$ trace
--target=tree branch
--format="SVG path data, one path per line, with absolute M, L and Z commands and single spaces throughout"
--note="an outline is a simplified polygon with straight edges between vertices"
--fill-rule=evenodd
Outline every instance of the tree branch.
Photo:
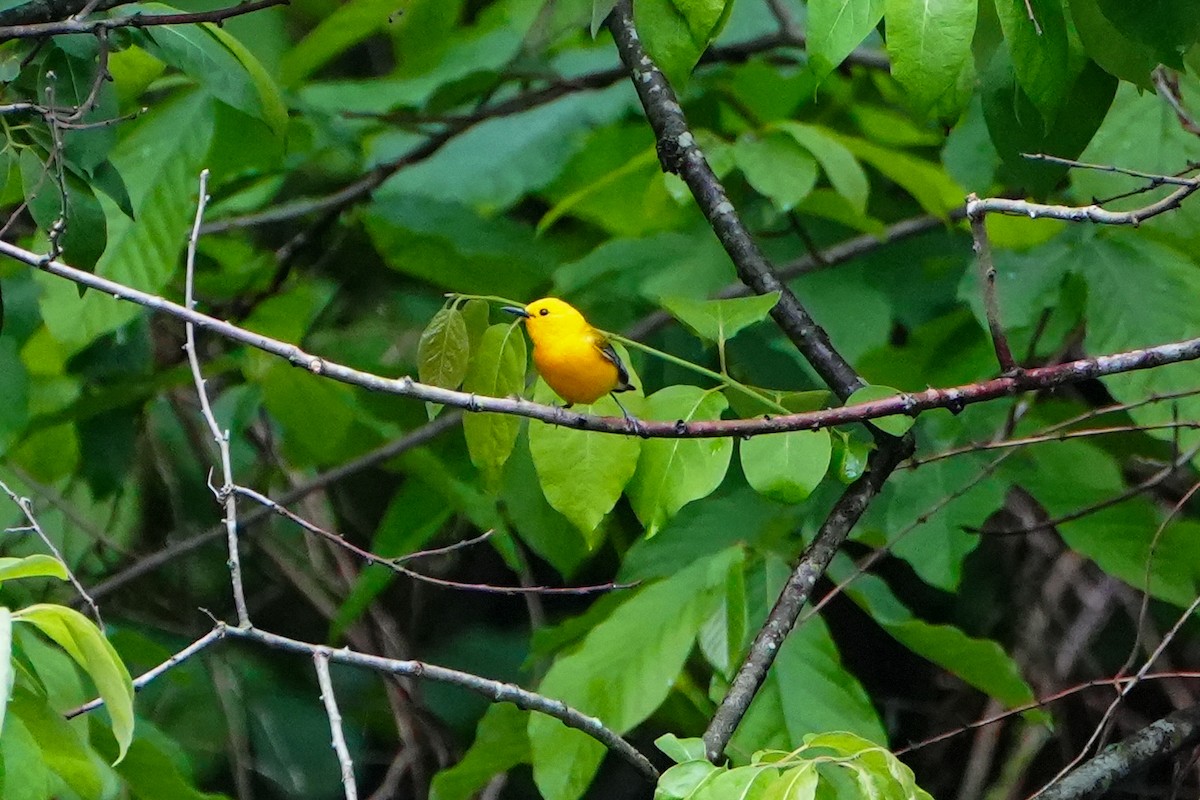
M 763 626 L 759 630 L 742 665 L 704 734 L 707 758 L 715 763 L 721 760 L 724 749 L 758 692 L 781 645 L 794 626 L 816 583 L 871 501 L 900 462 L 912 452 L 912 439 L 907 438 L 888 441 L 872 454 L 867 471 L 845 491 L 796 565 Z
M 219 24 L 227 19 L 279 5 L 287 5 L 291 0 L 252 0 L 234 6 L 202 12 L 170 14 L 136 14 L 102 19 L 86 20 L 67 19 L 0 26 L 0 41 L 73 34 L 92 34 L 119 28 L 142 28 L 154 26 L 211 23 Z M 104 6 L 111 7 L 121 3 L 112 2 Z
M 1200 704 L 1175 712 L 1153 723 L 1120 742 L 1113 744 L 1038 795 L 1041 800 L 1081 800 L 1100 797 L 1123 779 L 1200 742 Z
M 914 416 L 931 409 L 944 408 L 956 414 L 966 406 L 1028 391 L 1049 389 L 1068 384 L 1200 358 L 1200 337 L 1186 340 L 1026 370 L 1016 376 L 1008 376 L 947 388 L 933 388 L 853 405 L 799 413 L 748 419 L 701 421 L 640 421 L 640 435 L 647 438 L 709 438 L 755 435 L 826 428 L 900 414 Z M 419 383 L 408 376 L 387 378 L 332 362 L 306 352 L 295 345 L 255 333 L 156 296 L 40 256 L 0 240 L 0 253 L 59 277 L 196 325 L 197 327 L 285 359 L 308 372 L 373 391 L 437 403 L 471 411 L 511 414 L 578 429 L 630 436 L 628 423 L 623 418 L 594 416 L 518 398 L 497 398 L 450 390 Z
M 635 29 L 630 0 L 618 0 L 607 20 L 619 53 L 628 71 L 658 143 L 658 152 L 664 171 L 678 174 L 687 184 L 700 208 L 734 265 L 740 280 L 758 294 L 780 293 L 780 300 L 771 311 L 772 317 L 832 390 L 843 399 L 865 384 L 830 342 L 826 333 L 813 319 L 786 284 L 781 281 L 745 226 L 698 146 L 671 86 L 645 50 Z

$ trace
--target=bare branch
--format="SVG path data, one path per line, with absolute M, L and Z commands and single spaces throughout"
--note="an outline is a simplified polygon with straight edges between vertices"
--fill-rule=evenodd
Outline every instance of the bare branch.
M 357 800 L 358 796 L 353 766 L 342 727 L 342 721 L 333 688 L 329 670 L 330 650 L 321 648 L 312 653 L 323 703 L 330 723 L 332 746 L 337 756 L 341 772 L 341 780 L 344 788 L 346 800 Z
M 4 482 L 0 480 L 0 487 L 21 510 L 28 523 L 24 530 L 35 533 L 51 553 L 63 566 L 69 581 L 83 600 L 89 607 L 98 626 L 103 632 L 104 624 L 98 606 L 94 599 L 84 588 L 54 543 L 45 533 L 33 512 L 31 502 L 29 498 L 19 496 Z
M 970 194 L 967 204 L 981 289 L 983 295 L 985 314 L 1001 373 L 1008 374 L 1016 370 L 1017 366 L 1010 349 L 1000 316 L 999 302 L 995 283 L 996 271 L 986 227 L 986 213 L 977 210 L 971 214 L 972 203 L 978 203 L 978 197 L 974 194 Z
M 580 587 L 514 586 L 496 586 L 488 584 L 469 583 L 433 577 L 403 566 L 401 562 L 408 559 L 433 554 L 429 551 L 393 558 L 383 557 L 359 547 L 338 534 L 316 525 L 256 491 L 242 486 L 234 485 L 233 492 L 251 499 L 292 521 L 305 530 L 318 535 L 335 545 L 356 555 L 370 564 L 380 565 L 413 579 L 447 588 L 506 595 L 539 594 L 582 595 L 631 588 L 637 583 L 624 584 L 608 583 L 599 585 Z M 489 534 L 439 550 L 445 552 L 481 540 Z
M 159 677 L 197 654 L 224 637 L 224 628 L 215 628 L 179 651 L 163 662 L 147 671 L 133 680 L 133 687 L 137 692 L 151 683 Z M 68 720 L 91 711 L 105 704 L 102 698 L 98 697 L 68 712 L 64 715 Z
M 680 422 L 672 421 L 641 421 L 639 435 L 649 438 L 709 438 L 766 434 L 800 430 L 813 430 L 901 414 L 913 416 L 932 409 L 943 408 L 956 413 L 966 406 L 1028 391 L 1048 389 L 1078 382 L 1200 358 L 1200 337 L 1146 348 L 1081 359 L 1023 371 L 1019 376 L 1005 376 L 975 383 L 902 394 L 880 400 L 815 411 L 751 419 Z M 109 295 L 191 323 L 203 329 L 285 359 L 311 373 L 375 391 L 481 412 L 512 414 L 577 429 L 630 436 L 628 423 L 621 417 L 598 417 L 516 398 L 496 398 L 438 388 L 419 383 L 410 377 L 386 378 L 329 361 L 301 350 L 298 346 L 270 338 L 173 303 L 165 299 L 39 256 L 9 243 L 0 240 L 0 254 Z
M 242 579 L 238 543 L 237 507 L 232 472 L 229 432 L 220 428 L 213 413 L 201 369 L 195 342 L 195 325 L 188 321 L 185 325 L 186 337 L 185 349 L 200 403 L 202 415 L 219 450 L 223 479 L 222 487 L 213 490 L 219 502 L 223 503 L 225 511 L 224 523 L 226 531 L 229 557 L 228 562 L 237 617 L 240 626 L 247 627 L 250 623 Z M 187 247 L 185 289 L 185 308 L 190 311 L 195 309 L 194 295 L 195 259 L 203 215 L 207 202 L 207 182 L 209 173 L 206 168 L 200 175 L 197 209 Z
M 255 642 L 268 647 L 312 656 L 317 652 L 325 652 L 331 662 L 369 669 L 383 673 L 422 678 L 455 685 L 484 696 L 491 702 L 510 703 L 524 710 L 539 712 L 558 719 L 567 726 L 579 730 L 600 742 L 631 765 L 650 782 L 657 782 L 658 772 L 645 756 L 619 735 L 601 722 L 561 702 L 511 684 L 496 681 L 460 671 L 418 661 L 390 659 L 343 649 L 332 650 L 324 646 L 307 643 L 254 628 L 233 628 L 219 623 L 219 627 L 229 637 Z
M 630 0 L 618 0 L 607 21 L 618 51 L 630 75 L 648 120 L 656 135 L 659 157 L 664 171 L 678 174 L 687 184 L 698 205 L 736 269 L 739 279 L 757 294 L 779 293 L 779 300 L 770 315 L 831 389 L 843 399 L 865 384 L 831 343 L 826 333 L 815 321 L 786 284 L 781 281 L 749 232 L 697 144 L 672 87 L 647 53 L 635 29 Z
M 94 20 L 71 19 L 23 24 L 0 26 L 0 41 L 15 39 L 34 38 L 70 34 L 92 34 L 120 28 L 142 28 L 154 26 L 208 23 L 220 23 L 227 19 L 275 6 L 287 5 L 290 0 L 252 0 L 234 6 L 203 12 L 168 14 L 137 14 Z

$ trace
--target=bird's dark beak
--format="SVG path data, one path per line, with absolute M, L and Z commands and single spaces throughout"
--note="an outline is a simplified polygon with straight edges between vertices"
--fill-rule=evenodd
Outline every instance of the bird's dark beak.
M 515 306 L 503 306 L 501 310 L 523 318 L 527 318 L 531 316 L 524 308 Z

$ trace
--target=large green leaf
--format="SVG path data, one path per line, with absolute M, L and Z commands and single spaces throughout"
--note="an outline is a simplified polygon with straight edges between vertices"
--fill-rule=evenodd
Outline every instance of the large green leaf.
M 1002 507 L 1006 484 L 994 476 L 982 476 L 982 464 L 965 456 L 922 465 L 920 469 L 897 471 L 889 481 L 876 511 L 871 515 L 882 513 L 886 518 L 878 525 L 890 538 L 895 537 L 891 552 L 909 563 L 922 580 L 952 592 L 961 580 L 963 559 L 980 543 L 977 535 L 966 532 L 963 528 L 978 528 L 993 513 Z
M 463 388 L 466 392 L 497 397 L 519 396 L 523 390 L 527 363 L 525 338 L 518 324 L 499 324 L 489 327 L 484 334 L 478 351 L 471 360 Z M 485 413 L 469 413 L 464 418 L 463 427 L 471 460 L 484 474 L 487 480 L 495 486 L 501 470 L 513 449 L 520 426 L 520 418 L 514 415 Z
M 1158 63 L 1152 47 L 1129 37 L 1126 32 L 1115 26 L 1100 10 L 1097 0 L 1070 0 L 1069 6 L 1072 20 L 1089 57 L 1110 74 L 1148 90 L 1152 85 L 1151 73 Z
M 946 218 L 949 211 L 963 205 L 966 193 L 940 166 L 907 153 L 853 137 L 839 136 L 838 140 L 848 148 L 852 154 L 904 189 L 929 213 Z
M 683 505 L 708 495 L 719 486 L 726 473 L 733 450 L 732 441 L 726 438 L 702 439 L 653 439 L 643 442 L 637 470 L 627 490 L 634 511 L 645 526 L 647 536 L 653 536 Z M 644 405 L 646 418 L 691 421 L 718 419 L 728 405 L 723 395 L 693 386 L 678 385 L 665 388 L 648 397 Z
M 479 721 L 475 738 L 471 746 L 457 763 L 435 774 L 430 789 L 430 800 L 469 800 L 480 792 L 494 776 L 506 772 L 518 764 L 530 761 L 530 746 L 527 730 L 530 714 L 509 704 L 492 704 Z
M 456 306 L 440 309 L 422 333 L 418 345 L 418 375 L 421 382 L 435 386 L 456 390 L 466 376 L 470 352 L 470 340 L 462 314 Z
M 1017 81 L 1047 124 L 1056 118 L 1060 106 L 1075 77 L 1070 67 L 1067 29 L 1061 0 L 995 0 L 995 6 L 1013 64 Z
M 817 162 L 809 151 L 790 136 L 776 132 L 763 135 L 745 134 L 738 139 L 734 149 L 735 162 L 755 190 L 771 200 L 779 211 L 789 211 L 804 199 L 815 186 L 818 175 Z
M 31 556 L 21 557 L 0 557 L 0 582 L 8 580 L 31 577 L 53 577 L 63 580 L 68 580 L 68 572 L 63 562 L 52 556 L 41 554 L 36 554 Z
M 97 759 L 80 731 L 69 723 L 60 712 L 51 707 L 46 698 L 17 685 L 9 705 L 9 714 L 21 722 L 40 750 L 39 760 L 78 795 L 89 800 L 102 797 L 102 780 Z
M 637 467 L 642 441 L 636 437 L 597 433 L 531 421 L 529 428 L 529 447 L 542 491 L 551 506 L 577 526 L 592 549 L 599 543 L 597 530 L 601 522 L 616 503 Z M 607 396 L 590 405 L 578 407 L 581 413 L 615 416 L 621 414 L 614 399 Z M 553 403 L 556 396 L 540 378 L 533 394 L 536 402 Z M 636 416 L 638 410 L 637 399 L 627 394 L 624 402 Z
M 397 5 L 396 0 L 349 0 L 333 8 L 332 13 L 328 14 L 289 51 L 282 58 L 279 70 L 280 83 L 288 87 L 294 86 L 329 61 L 377 31 L 387 26 L 393 16 L 403 12 L 403 8 Z
M 112 731 L 118 746 L 117 762 L 124 757 L 133 738 L 133 686 L 128 671 L 113 647 L 93 622 L 78 612 L 65 606 L 46 604 L 34 604 L 12 614 L 13 620 L 33 625 L 67 652 L 91 678 L 104 702 L 111 721 Z
M 1195 598 L 1200 576 L 1199 525 L 1188 520 L 1169 524 L 1155 543 L 1162 516 L 1147 499 L 1138 497 L 1090 513 L 1055 527 L 1071 549 L 1093 560 L 1100 568 L 1139 590 L 1148 589 L 1154 597 L 1185 607 Z M 1052 519 L 1090 508 L 1121 494 L 1128 488 L 1116 463 L 1101 449 L 1083 441 L 1069 441 L 1039 448 L 1036 459 L 1026 456 L 1013 457 L 1003 464 L 1004 474 L 1031 493 Z M 1150 556 L 1152 543 L 1155 547 L 1153 560 Z
M 130 219 L 106 198 L 100 198 L 108 219 L 108 244 L 95 269 L 97 274 L 151 293 L 161 290 L 175 270 L 186 243 L 186 232 L 195 210 L 198 175 L 212 139 L 212 102 L 200 94 L 190 94 L 163 106 L 146 117 L 114 150 L 111 159 L 128 184 L 137 222 Z M 56 277 L 40 275 L 43 292 L 39 302 L 43 318 L 54 337 L 70 350 L 78 350 L 99 336 L 117 329 L 138 315 L 138 308 L 93 291 L 80 298 L 73 284 Z
M 916 618 L 896 597 L 889 586 L 878 576 L 867 574 L 856 575 L 853 565 L 846 556 L 837 555 L 828 573 L 831 580 L 840 583 L 853 579 L 843 591 L 899 642 L 930 661 L 943 667 L 969 684 L 999 700 L 1010 708 L 1033 701 L 1033 691 L 1022 677 L 1018 666 L 999 644 L 993 641 L 971 637 L 955 626 L 932 624 Z
M 884 15 L 884 0 L 809 0 L 806 33 L 810 68 L 822 79 L 833 71 L 871 33 Z
M 828 430 L 801 431 L 759 436 L 741 442 L 739 447 L 742 468 L 750 485 L 763 495 L 784 503 L 799 503 L 806 499 L 821 481 L 828 469 L 832 454 L 831 438 Z
M 147 27 L 141 33 L 142 41 L 148 49 L 169 64 L 181 70 L 216 98 L 239 110 L 264 121 L 278 137 L 284 134 L 288 121 L 287 110 L 274 80 L 250 51 L 235 38 L 218 26 L 206 23 L 197 25 L 170 25 Z M 177 9 L 158 3 L 144 3 L 126 9 L 155 13 L 178 13 Z
M 12 658 L 13 645 L 12 636 L 12 619 L 10 610 L 5 607 L 0 607 L 0 734 L 3 733 L 7 707 L 12 691 L 15 676 Z M 0 776 L 4 771 L 0 770 Z
M 867 176 L 851 151 L 828 131 L 820 127 L 796 122 L 779 123 L 779 128 L 788 134 L 815 157 L 833 188 L 848 202 L 855 212 L 861 215 L 865 213 L 869 189 Z
M 1086 347 L 1091 355 L 1128 350 L 1196 337 L 1198 331 L 1195 299 L 1200 291 L 1200 272 L 1194 259 L 1180 250 L 1122 232 L 1085 238 L 1072 249 L 1070 264 L 1088 283 Z M 1104 378 L 1105 387 L 1120 401 L 1133 402 L 1152 397 L 1196 388 L 1195 365 L 1185 363 Z M 1170 423 L 1178 413 L 1180 419 L 1195 420 L 1200 414 L 1200 398 L 1193 395 L 1167 403 L 1152 403 L 1130 410 L 1135 422 L 1145 425 Z M 1167 429 L 1149 430 L 1150 435 L 1169 441 L 1178 440 L 1185 448 L 1200 440 L 1200 431 Z M 1130 274 L 1137 274 L 1137 280 L 1129 281 Z
M 886 734 L 871 701 L 857 679 L 842 666 L 837 647 L 821 617 L 811 617 L 789 635 L 781 646 L 764 684 L 731 742 L 730 752 L 751 753 L 767 747 L 789 750 L 799 745 L 807 734 L 835 730 L 852 731 L 880 744 L 886 743 Z M 786 562 L 771 557 L 763 568 L 747 576 L 752 612 L 750 630 L 756 630 L 774 602 L 789 572 Z
M 728 571 L 740 562 L 740 550 L 730 549 L 695 564 L 672 577 L 641 589 L 589 632 L 579 647 L 556 659 L 537 691 L 595 716 L 617 733 L 624 733 L 643 721 L 663 702 L 692 649 L 697 634 L 705 619 L 718 607 Z M 542 796 L 548 800 L 574 800 L 583 795 L 606 751 L 603 744 L 547 715 L 533 714 L 528 725 L 534 777 Z
M 723 343 L 745 328 L 766 319 L 780 298 L 780 292 L 776 291 L 767 294 L 728 299 L 710 300 L 695 300 L 683 297 L 664 298 L 662 302 L 667 310 L 698 336 L 710 342 Z
M 633 5 L 637 30 L 648 52 L 675 88 L 681 88 L 686 82 L 690 72 L 708 45 L 719 33 L 733 4 L 733 0 L 641 0 Z
M 1182 67 L 1181 54 L 1185 52 L 1200 39 L 1200 6 L 1190 0 L 1158 0 L 1137 4 L 1126 3 L 1121 0 L 1097 0 L 1097 4 L 1112 26 L 1134 39 L 1151 46 L 1158 61 L 1177 70 Z
M 29 402 L 29 383 L 28 374 L 19 356 L 17 344 L 11 336 L 0 336 L 0 374 L 4 374 L 4 380 L 0 381 L 0 456 L 18 439 L 28 420 Z
M 913 105 L 920 111 L 927 111 L 947 101 L 952 109 L 960 104 L 956 97 L 961 91 L 960 85 L 964 72 L 972 67 L 971 45 L 975 29 L 978 3 L 973 0 L 885 0 L 887 50 L 892 63 L 892 74 L 905 88 Z
M 4 727 L 4 734 L 0 739 L 0 795 L 9 800 L 47 800 L 51 797 L 50 782 L 51 775 L 47 760 L 33 735 L 20 717 L 13 714 Z

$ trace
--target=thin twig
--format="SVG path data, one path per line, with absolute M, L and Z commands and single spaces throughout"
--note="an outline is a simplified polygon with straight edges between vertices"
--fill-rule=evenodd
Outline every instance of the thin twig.
M 135 14 L 98 20 L 77 20 L 71 19 L 0 27 L 0 42 L 13 39 L 36 38 L 74 34 L 92 34 L 120 28 L 142 28 L 154 26 L 208 23 L 220 23 L 230 18 L 255 12 L 270 7 L 289 4 L 289 0 L 251 0 L 234 6 L 202 12 L 167 14 Z
M 425 444 L 461 422 L 462 412 L 450 412 L 356 459 L 322 473 L 282 494 L 278 502 L 285 505 L 295 502 L 314 492 L 320 491 L 340 481 L 383 463 L 405 452 Z M 141 559 L 91 588 L 93 596 L 101 598 L 136 579 L 178 559 L 196 549 L 226 536 L 224 524 L 172 544 Z M 250 526 L 270 516 L 274 512 L 264 507 L 257 507 L 240 517 L 239 526 L 243 534 L 250 530 Z
M 598 585 L 579 587 L 513 586 L 496 586 L 488 584 L 468 583 L 433 577 L 404 567 L 401 563 L 407 557 L 390 558 L 379 556 L 350 542 L 340 535 L 314 524 L 253 489 L 234 485 L 233 491 L 258 503 L 295 523 L 305 530 L 318 535 L 335 545 L 357 555 L 370 564 L 380 565 L 413 579 L 447 588 L 507 595 L 531 594 L 560 595 L 581 595 L 633 588 L 637 583 L 620 584 L 611 582 Z M 456 545 L 441 550 L 455 549 Z M 422 553 L 411 556 L 430 554 Z
M 981 211 L 969 214 L 970 223 L 986 317 L 994 349 L 1002 374 L 1010 374 L 1017 369 L 1001 320 L 999 302 L 996 285 L 996 271 L 991 247 L 986 228 L 986 214 Z M 977 195 L 971 194 L 968 198 L 968 208 L 979 201 Z
M 222 487 L 213 489 L 218 501 L 224 505 L 224 522 L 226 531 L 233 596 L 239 625 L 243 627 L 249 626 L 250 622 L 242 579 L 238 541 L 237 506 L 233 480 L 229 432 L 220 428 L 211 407 L 196 348 L 194 325 L 190 321 L 185 325 L 186 339 L 184 347 L 191 370 L 201 408 L 201 413 L 219 450 L 223 481 Z M 209 173 L 206 168 L 200 175 L 197 208 L 187 247 L 185 289 L 185 308 L 192 311 L 195 307 L 194 292 L 195 259 L 204 210 L 207 203 L 207 182 Z
M 346 800 L 357 800 L 358 796 L 353 765 L 345 739 L 341 717 L 332 684 L 329 667 L 330 651 L 326 649 L 318 649 L 313 654 L 313 659 L 323 702 L 329 722 L 331 733 L 332 747 L 338 758 Z
M 139 691 L 170 670 L 178 666 L 224 637 L 224 628 L 215 628 L 207 633 L 159 664 L 134 679 L 132 684 L 135 691 Z M 98 697 L 64 714 L 67 719 L 71 719 L 100 707 L 105 703 L 102 698 Z
M 25 530 L 35 533 L 51 553 L 62 565 L 67 575 L 69 581 L 90 609 L 100 630 L 104 631 L 104 624 L 97 603 L 82 585 L 55 544 L 45 533 L 33 512 L 31 499 L 19 496 L 4 482 L 0 480 L 0 487 L 21 510 L 28 524 Z
M 311 644 L 254 628 L 234 628 L 217 623 L 228 637 L 254 642 L 271 648 L 310 655 L 322 650 L 326 652 L 330 661 L 389 674 L 422 678 L 458 686 L 486 697 L 488 701 L 510 703 L 522 709 L 542 713 L 560 720 L 564 725 L 579 730 L 600 742 L 631 765 L 651 783 L 657 782 L 658 772 L 648 759 L 627 741 L 596 718 L 587 715 L 559 701 L 516 686 L 460 671 L 418 661 L 390 659 L 343 649 L 332 650 L 322 645 Z

